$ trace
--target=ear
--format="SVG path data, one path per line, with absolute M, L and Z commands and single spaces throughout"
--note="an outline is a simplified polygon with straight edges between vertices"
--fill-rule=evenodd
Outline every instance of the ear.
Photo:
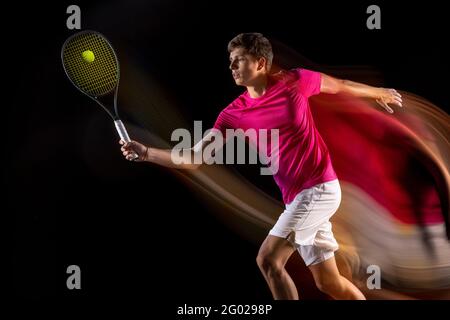
M 267 62 L 266 58 L 262 57 L 258 59 L 258 65 L 257 69 L 258 71 L 263 69 L 266 66 Z

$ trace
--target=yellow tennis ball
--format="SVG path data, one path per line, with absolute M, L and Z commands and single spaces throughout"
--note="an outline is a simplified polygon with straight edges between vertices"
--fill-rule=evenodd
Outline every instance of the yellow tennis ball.
M 87 50 L 83 52 L 82 51 L 82 56 L 85 62 L 91 63 L 92 62 L 95 60 L 95 56 L 93 52 L 91 50 Z

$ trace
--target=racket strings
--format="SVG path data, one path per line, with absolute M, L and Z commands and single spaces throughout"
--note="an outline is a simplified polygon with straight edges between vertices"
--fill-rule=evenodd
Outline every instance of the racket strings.
M 115 89 L 118 83 L 119 77 L 119 66 L 114 52 L 108 41 L 98 34 L 94 33 L 84 33 L 73 37 L 67 41 L 63 49 L 63 63 L 66 70 L 67 74 L 72 81 L 79 89 L 88 94 L 95 97 L 104 95 Z M 87 50 L 94 52 L 94 60 L 91 62 L 84 61 L 82 53 Z

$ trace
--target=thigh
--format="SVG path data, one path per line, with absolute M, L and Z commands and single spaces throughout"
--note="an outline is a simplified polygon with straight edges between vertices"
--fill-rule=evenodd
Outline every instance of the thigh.
M 308 267 L 311 271 L 313 276 L 316 283 L 321 283 L 324 281 L 338 277 L 340 275 L 336 262 L 335 258 L 334 256 L 326 260 L 316 264 L 308 266 Z
M 259 256 L 263 256 L 272 260 L 275 260 L 285 265 L 289 258 L 292 254 L 296 250 L 292 243 L 287 240 L 283 238 L 271 235 L 268 235 L 262 244 L 259 250 Z

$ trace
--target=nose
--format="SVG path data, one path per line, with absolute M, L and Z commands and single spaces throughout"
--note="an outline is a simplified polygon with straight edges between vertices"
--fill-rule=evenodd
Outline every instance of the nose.
M 231 70 L 233 70 L 237 69 L 237 63 L 236 65 L 235 61 L 232 61 L 229 66 L 230 71 Z

